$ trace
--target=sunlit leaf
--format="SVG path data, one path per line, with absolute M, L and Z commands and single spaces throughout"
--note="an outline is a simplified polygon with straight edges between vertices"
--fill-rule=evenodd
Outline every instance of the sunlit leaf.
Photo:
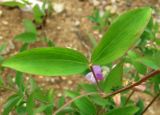
M 93 64 L 97 64 L 104 65 L 112 62 L 124 55 L 129 48 L 134 44 L 143 32 L 149 21 L 151 16 L 151 10 L 152 9 L 144 7 L 146 8 L 139 8 L 134 10 L 130 10 L 130 11 L 124 13 L 115 20 L 111 25 L 109 29 L 104 35 L 101 41 L 97 47 L 95 49 L 92 55 L 92 59 L 91 59 Z
M 26 51 L 22 52 L 16 55 L 11 57 L 3 62 L 3 66 L 7 67 L 23 72 L 34 74 L 49 76 L 66 75 L 78 74 L 84 72 L 88 67 L 88 62 L 86 58 L 80 53 L 74 50 L 65 48 L 36 48 Z

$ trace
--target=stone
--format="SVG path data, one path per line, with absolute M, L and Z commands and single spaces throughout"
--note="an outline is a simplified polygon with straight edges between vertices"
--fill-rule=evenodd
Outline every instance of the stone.
M 62 13 L 64 10 L 64 4 L 60 3 L 54 3 L 53 6 L 54 11 L 58 14 L 58 13 Z
M 7 25 L 9 24 L 8 21 L 3 20 L 2 23 L 2 24 Z

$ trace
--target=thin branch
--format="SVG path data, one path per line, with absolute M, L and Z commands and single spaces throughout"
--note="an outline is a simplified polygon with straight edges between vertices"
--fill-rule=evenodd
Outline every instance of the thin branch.
M 132 91 L 129 95 L 125 103 L 126 105 L 130 99 L 135 92 L 133 89 Z
M 134 88 L 134 87 L 139 85 L 144 82 L 150 78 L 154 77 L 155 75 L 160 74 L 160 70 L 155 70 L 157 71 L 154 71 L 143 78 L 139 81 L 130 85 L 120 89 L 107 95 L 105 93 L 101 92 L 94 92 L 83 94 L 72 99 L 62 106 L 52 114 L 55 115 L 58 113 L 73 102 L 76 101 L 76 100 L 86 96 L 93 95 L 98 95 L 99 94 L 104 96 L 104 98 L 107 98 L 114 95 L 130 89 Z
M 122 92 L 133 88 L 136 86 L 137 86 L 151 78 L 158 74 L 160 74 L 160 70 L 156 70 L 154 71 L 143 78 L 139 81 L 125 87 L 115 91 L 116 92 L 114 92 L 110 94 L 105 97 L 106 98 L 110 96 L 113 96 L 114 95 Z
M 58 110 L 53 113 L 53 115 L 55 115 L 61 111 L 62 110 L 73 102 L 76 101 L 76 100 L 86 96 L 92 95 L 96 95 L 100 94 L 101 95 L 105 95 L 105 93 L 93 92 L 89 92 L 91 93 L 86 93 L 78 96 L 69 101 L 58 109 Z
M 160 95 L 160 91 L 152 100 L 143 111 L 142 114 L 143 115 L 148 109 L 156 100 Z

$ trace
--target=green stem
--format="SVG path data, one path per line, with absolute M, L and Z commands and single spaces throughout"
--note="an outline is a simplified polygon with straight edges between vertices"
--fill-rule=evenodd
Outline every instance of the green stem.
M 125 104 L 127 104 L 132 96 L 135 92 L 133 89 L 132 91 L 129 95 L 127 99 Z

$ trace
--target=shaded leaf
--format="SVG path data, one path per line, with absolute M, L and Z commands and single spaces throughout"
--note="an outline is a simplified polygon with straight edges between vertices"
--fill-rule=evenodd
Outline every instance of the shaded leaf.
M 37 30 L 36 32 L 36 27 L 35 26 L 31 20 L 26 19 L 24 20 L 23 21 L 23 22 L 25 29 L 26 32 L 30 32 L 36 34 Z
M 107 91 L 107 93 L 112 91 L 113 88 L 120 87 L 122 84 L 123 68 L 123 64 L 121 63 L 119 64 L 114 68 L 113 69 L 106 78 L 103 84 L 103 88 L 106 93 Z
M 16 105 L 21 98 L 21 97 L 17 95 L 14 95 L 10 97 L 4 105 L 3 109 L 5 110 L 3 112 L 2 115 L 8 115 Z
M 86 97 L 82 97 L 82 98 L 75 100 L 74 102 L 77 107 L 78 108 L 81 115 L 96 115 L 96 111 L 95 107 Z M 79 96 L 79 94 L 71 91 L 67 91 L 66 95 L 71 98 L 75 98 L 75 97 Z
M 36 34 L 35 34 L 31 32 L 25 32 L 20 34 L 16 36 L 15 35 L 15 40 L 24 42 L 25 43 L 32 43 L 36 41 Z
M 22 8 L 26 5 L 24 4 L 19 2 L 13 1 L 8 1 L 4 2 L 1 2 L 0 5 L 10 7 L 17 7 Z
M 103 115 L 134 115 L 138 110 L 139 109 L 135 106 L 126 106 L 128 107 L 123 107 L 112 110 L 109 112 Z

